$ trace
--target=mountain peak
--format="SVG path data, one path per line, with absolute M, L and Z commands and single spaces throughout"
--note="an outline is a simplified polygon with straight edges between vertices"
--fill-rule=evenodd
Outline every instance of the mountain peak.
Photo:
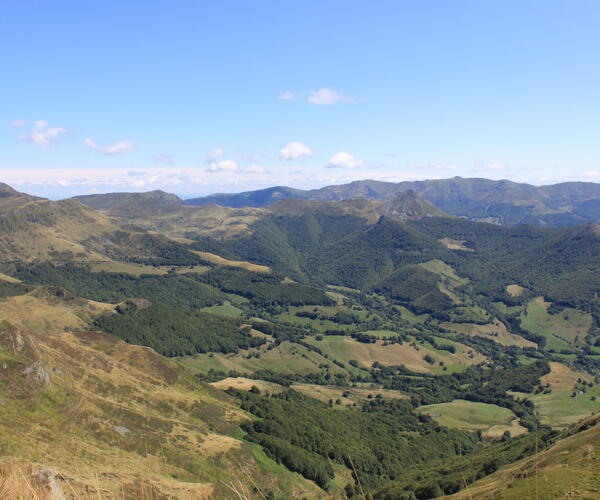
M 397 195 L 389 201 L 383 204 L 381 211 L 382 215 L 402 220 L 418 220 L 427 217 L 448 217 L 447 214 L 433 205 L 411 188 Z
M 0 210 L 8 210 L 18 208 L 34 201 L 38 201 L 44 199 L 38 197 L 19 192 L 7 184 L 0 182 Z

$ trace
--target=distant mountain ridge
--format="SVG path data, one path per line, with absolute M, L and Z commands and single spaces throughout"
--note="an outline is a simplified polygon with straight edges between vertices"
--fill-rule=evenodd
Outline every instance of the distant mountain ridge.
M 600 184 L 588 182 L 568 182 L 544 186 L 536 186 L 504 180 L 495 181 L 487 179 L 454 177 L 449 179 L 399 182 L 395 183 L 372 180 L 355 181 L 347 184 L 327 186 L 319 189 L 303 190 L 281 186 L 233 194 L 218 194 L 185 200 L 185 204 L 194 205 L 215 204 L 232 207 L 263 207 L 285 198 L 293 198 L 322 201 L 335 201 L 352 198 L 365 198 L 387 202 L 400 193 L 412 189 L 438 208 L 452 215 L 467 217 L 474 220 L 505 225 L 528 224 L 559 227 L 583 224 L 587 222 L 600 222 Z
M 75 199 L 95 210 L 110 210 L 111 213 L 118 216 L 138 216 L 151 212 L 157 215 L 174 212 L 180 209 L 185 204 L 178 196 L 159 190 L 140 193 L 113 193 L 86 195 L 76 196 Z

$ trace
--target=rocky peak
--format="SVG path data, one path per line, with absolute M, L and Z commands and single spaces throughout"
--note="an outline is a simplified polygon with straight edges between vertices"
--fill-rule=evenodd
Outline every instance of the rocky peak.
M 403 221 L 408 220 L 418 220 L 427 217 L 449 217 L 446 213 L 436 207 L 413 190 L 410 189 L 397 195 L 392 199 L 381 206 L 381 214 L 386 217 L 398 219 Z

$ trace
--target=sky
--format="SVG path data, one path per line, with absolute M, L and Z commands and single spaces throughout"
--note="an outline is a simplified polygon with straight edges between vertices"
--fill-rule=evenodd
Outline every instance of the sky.
M 98 192 L 166 190 L 188 198 L 216 192 L 235 192 L 277 185 L 310 188 L 368 178 L 391 181 L 455 177 L 505 178 L 538 185 L 566 181 L 600 181 L 600 3 L 596 0 L 434 0 L 349 0 L 61 1 L 3 0 L 0 22 L 0 180 L 28 193 L 55 198 Z

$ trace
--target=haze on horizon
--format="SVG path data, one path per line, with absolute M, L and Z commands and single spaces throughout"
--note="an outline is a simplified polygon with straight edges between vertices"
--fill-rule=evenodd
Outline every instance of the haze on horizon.
M 185 197 L 257 189 L 275 185 L 311 188 L 363 179 L 395 181 L 462 176 L 512 180 L 539 185 L 564 181 L 600 181 L 600 68 L 596 62 L 600 47 L 600 3 L 585 1 L 440 1 L 411 2 L 309 1 L 298 3 L 267 1 L 182 2 L 158 4 L 108 1 L 100 3 L 10 1 L 0 21 L 4 77 L 0 124 L 0 181 L 32 194 L 56 198 L 97 192 L 165 190 Z

